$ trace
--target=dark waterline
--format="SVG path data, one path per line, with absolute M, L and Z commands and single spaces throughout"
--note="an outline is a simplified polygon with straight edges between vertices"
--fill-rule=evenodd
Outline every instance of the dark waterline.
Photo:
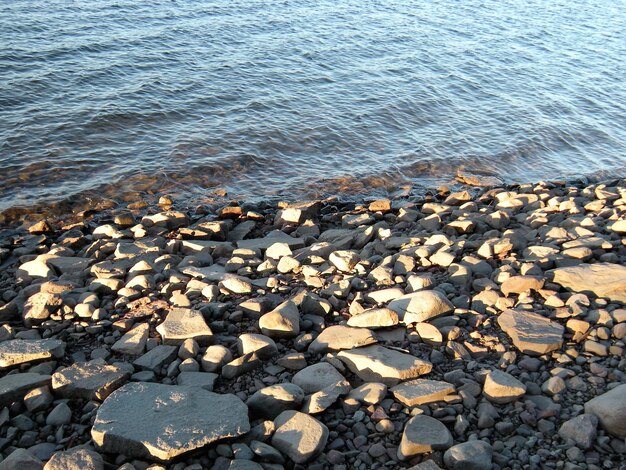
M 392 194 L 400 189 L 449 183 L 458 170 L 496 176 L 507 182 L 626 173 L 626 1 L 581 1 L 384 1 L 259 2 L 105 0 L 99 1 L 17 0 L 0 3 L 0 210 L 75 198 L 123 199 L 125 193 L 165 192 L 190 201 L 204 197 L 214 187 L 226 188 L 233 197 L 266 198 L 279 195 L 292 199 L 335 195 L 346 198 Z

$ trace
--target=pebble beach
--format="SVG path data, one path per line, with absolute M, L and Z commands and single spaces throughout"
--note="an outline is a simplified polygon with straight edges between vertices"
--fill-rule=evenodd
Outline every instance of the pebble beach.
M 590 469 L 626 469 L 626 243 L 626 180 L 618 178 L 597 183 L 562 181 L 480 187 L 469 184 L 429 191 L 426 195 L 345 203 L 337 199 L 276 203 L 233 202 L 194 210 L 177 210 L 167 197 L 148 207 L 116 207 L 81 214 L 68 221 L 47 219 L 5 231 L 0 241 L 0 469 L 226 470 L 335 469 Z

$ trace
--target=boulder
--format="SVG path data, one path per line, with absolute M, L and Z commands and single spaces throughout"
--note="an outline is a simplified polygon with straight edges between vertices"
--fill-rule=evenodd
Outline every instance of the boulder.
M 46 464 L 43 470 L 104 470 L 104 460 L 98 453 L 84 448 L 75 447 L 66 451 L 62 451 L 56 452 Z
M 388 308 L 375 308 L 366 310 L 360 313 L 356 314 L 349 318 L 347 324 L 352 327 L 376 329 L 398 325 L 399 320 L 398 315 L 395 311 Z
M 587 402 L 584 407 L 585 413 L 593 415 L 597 417 L 601 426 L 609 433 L 621 439 L 626 439 L 626 384 L 622 384 L 605 393 L 594 398 Z
M 276 307 L 273 311 L 264 314 L 259 320 L 259 327 L 264 335 L 274 338 L 290 338 L 298 335 L 300 331 L 299 320 L 300 322 L 300 316 L 297 305 L 289 300 Z
M 306 394 L 317 392 L 327 387 L 337 384 L 348 384 L 345 378 L 337 370 L 334 366 L 326 362 L 321 362 L 307 367 L 301 370 L 294 375 L 292 379 L 292 383 L 298 385 Z
M 426 321 L 454 312 L 454 305 L 441 292 L 434 290 L 421 290 L 407 294 L 389 303 L 387 307 L 396 312 L 404 324 L 408 324 Z
M 492 461 L 493 449 L 489 443 L 479 440 L 475 440 L 458 444 L 451 447 L 444 453 L 444 462 L 448 470 L 492 470 Z
M 511 375 L 505 372 L 496 369 L 490 372 L 486 377 L 483 389 L 483 393 L 489 401 L 499 404 L 505 404 L 515 401 L 526 393 L 526 386 L 521 382 Z
M 576 445 L 584 449 L 592 449 L 597 434 L 598 418 L 592 414 L 583 414 L 569 420 L 562 424 L 559 430 L 559 434 L 563 439 L 575 441 Z
M 308 352 L 315 354 L 325 353 L 328 351 L 336 351 L 355 348 L 370 345 L 378 342 L 370 330 L 362 328 L 352 328 L 348 326 L 338 325 L 333 325 L 323 330 L 309 346 Z
M 599 263 L 595 264 L 581 264 L 577 266 L 560 268 L 553 270 L 553 282 L 567 289 L 575 292 L 590 293 L 602 298 L 606 298 L 614 302 L 626 303 L 626 266 L 618 264 L 606 263 Z
M 303 402 L 305 397 L 305 393 L 298 385 L 288 383 L 278 384 L 263 388 L 254 393 L 247 401 L 246 403 L 250 410 L 254 415 L 268 419 L 274 419 L 282 412 L 288 410 L 295 410 L 299 409 Z
M 148 323 L 140 323 L 122 336 L 111 348 L 112 351 L 120 354 L 137 356 L 143 354 L 148 337 L 150 326 Z
M 51 375 L 42 375 L 34 373 L 18 373 L 16 374 L 10 374 L 0 378 L 0 403 L 8 404 L 21 399 L 30 391 L 34 389 L 45 385 L 49 385 L 51 381 Z
M 272 446 L 279 450 L 296 463 L 302 464 L 312 459 L 320 453 L 324 448 L 328 439 L 329 431 L 326 426 L 314 418 L 306 414 L 295 411 L 283 411 L 274 421 L 276 430 L 273 435 L 271 441 Z
M 162 336 L 164 344 L 171 344 L 178 345 L 182 343 L 187 339 L 193 339 L 199 344 L 207 344 L 210 340 L 213 334 L 203 317 L 202 313 L 197 310 L 186 308 L 175 308 L 170 310 L 165 320 L 156 328 L 158 333 Z
M 406 424 L 402 436 L 401 442 L 397 452 L 399 460 L 407 460 L 416 455 L 428 453 L 438 450 L 447 450 L 453 443 L 453 438 L 446 426 L 436 419 L 425 415 L 418 415 L 411 418 Z
M 221 395 L 195 387 L 174 386 L 152 383 L 129 383 L 117 390 L 107 398 L 97 411 L 96 418 L 91 431 L 92 440 L 101 451 L 133 457 L 153 459 L 166 462 L 180 455 L 219 440 L 239 436 L 249 431 L 248 409 L 240 399 L 230 394 Z

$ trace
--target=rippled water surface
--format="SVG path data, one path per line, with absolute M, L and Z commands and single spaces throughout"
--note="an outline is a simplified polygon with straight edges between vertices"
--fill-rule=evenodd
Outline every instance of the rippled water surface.
M 393 193 L 399 189 L 449 183 L 457 171 L 497 176 L 508 182 L 597 174 L 625 174 L 626 152 L 626 0 L 411 1 L 407 0 L 284 1 L 4 0 L 0 8 L 0 210 L 65 199 L 104 196 L 114 199 L 127 191 L 166 193 L 193 200 L 219 186 L 236 197 L 261 198 L 279 195 L 291 199 L 329 195 L 350 197 Z

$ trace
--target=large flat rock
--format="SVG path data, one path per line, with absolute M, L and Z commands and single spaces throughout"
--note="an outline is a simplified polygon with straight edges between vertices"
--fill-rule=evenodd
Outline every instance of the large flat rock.
M 432 368 L 432 364 L 426 361 L 405 353 L 383 347 L 378 344 L 365 347 L 339 352 L 337 357 L 347 365 L 349 369 L 363 380 L 369 382 L 381 382 L 389 386 L 393 386 L 402 381 L 416 378 L 429 373 Z
M 233 395 L 221 395 L 196 387 L 172 386 L 153 383 L 129 383 L 117 390 L 106 399 L 98 411 L 91 432 L 93 441 L 101 451 L 133 457 L 168 461 L 180 455 L 219 440 L 239 436 L 249 431 L 248 408 L 240 399 Z
M 455 391 L 454 385 L 443 381 L 439 381 L 424 379 L 416 379 L 410 381 L 404 382 L 392 388 L 391 391 L 396 399 L 407 406 L 414 406 L 439 401 Z
M 424 290 L 407 294 L 389 303 L 388 308 L 396 312 L 404 324 L 423 322 L 454 312 L 454 305 L 441 292 L 434 290 Z
M 0 378 L 0 404 L 7 405 L 14 401 L 22 398 L 31 390 L 38 387 L 50 384 L 51 376 L 49 375 L 42 375 L 34 373 L 19 373 L 15 374 L 10 374 Z
M 65 342 L 53 339 L 33 340 L 14 339 L 0 343 L 0 368 L 4 368 L 37 361 L 62 358 L 65 351 Z
M 338 325 L 333 325 L 323 330 L 309 346 L 308 351 L 315 354 L 320 353 L 324 353 L 330 350 L 335 351 L 360 347 L 374 344 L 378 342 L 370 330 L 363 328 L 353 328 L 348 326 Z
M 175 308 L 170 310 L 164 322 L 157 326 L 157 332 L 162 336 L 164 344 L 180 344 L 187 339 L 192 339 L 201 344 L 206 344 L 212 336 L 212 332 L 204 319 L 202 313 L 196 310 L 185 308 Z
M 130 374 L 122 369 L 112 365 L 106 365 L 94 363 L 85 363 L 81 364 L 74 364 L 57 372 L 52 375 L 52 387 L 55 393 L 60 396 L 66 398 L 80 398 L 88 400 L 103 400 L 109 396 L 112 392 L 124 384 L 128 379 Z
M 582 264 L 574 267 L 558 268 L 553 271 L 553 282 L 575 292 L 590 293 L 610 300 L 616 302 L 626 303 L 626 266 L 608 263 L 598 263 L 596 264 Z
M 513 310 L 505 310 L 498 318 L 498 324 L 503 331 L 509 335 L 515 345 L 521 352 L 531 355 L 541 355 L 555 350 L 561 347 L 563 340 L 564 327 L 536 313 Z

